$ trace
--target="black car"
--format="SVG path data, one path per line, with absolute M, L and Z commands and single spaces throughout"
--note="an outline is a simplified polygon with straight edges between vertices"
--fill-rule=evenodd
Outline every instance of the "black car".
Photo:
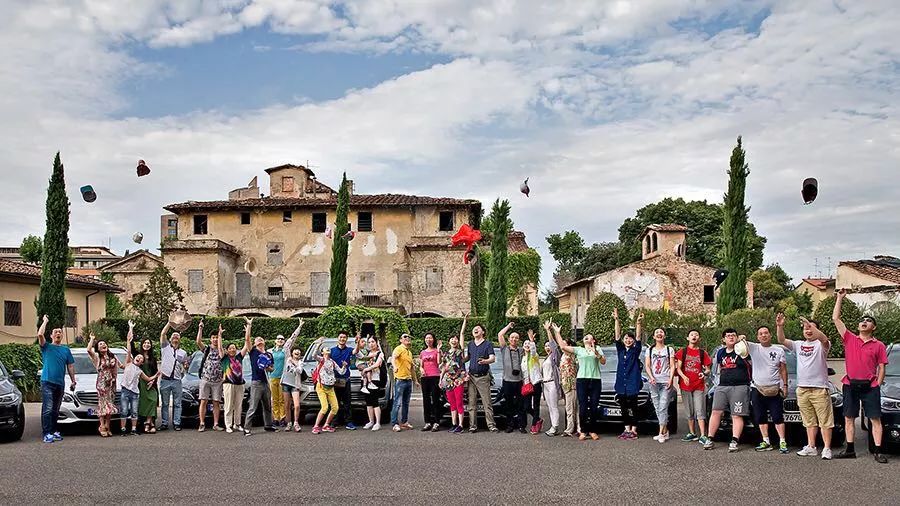
M 183 397 L 191 399 L 188 404 L 183 403 L 182 418 L 184 425 L 197 425 L 199 417 L 199 400 L 200 368 L 203 357 L 203 352 L 195 351 L 191 358 L 188 370 L 183 377 L 182 384 L 184 392 Z M 242 405 L 242 418 L 247 411 L 249 404 L 250 385 L 252 378 L 252 372 L 250 367 L 249 356 L 245 356 L 242 362 L 242 371 L 245 382 L 245 387 Z M 212 419 L 213 403 L 208 401 L 206 412 L 206 420 L 211 423 Z M 261 413 L 254 417 L 253 425 L 262 426 L 262 418 Z M 224 414 L 224 403 L 222 403 L 222 409 Z
M 788 378 L 788 384 L 787 395 L 783 402 L 784 417 L 789 439 L 796 441 L 805 441 L 805 430 L 803 426 L 796 395 L 796 370 L 797 362 L 795 353 L 785 349 L 785 354 Z M 828 383 L 834 414 L 834 426 L 832 434 L 832 447 L 839 446 L 844 438 L 843 396 L 840 389 L 830 382 Z M 719 372 L 714 358 L 721 348 L 717 348 L 712 354 L 714 363 L 711 378 L 711 384 L 707 392 L 707 414 L 711 413 L 713 396 L 719 379 Z M 720 426 L 714 439 L 718 441 L 726 441 L 731 439 L 731 422 L 729 410 L 725 409 Z M 759 440 L 759 431 L 754 422 L 752 416 L 746 416 L 742 439 Z M 835 371 L 828 367 L 829 376 L 835 375 Z M 753 407 L 751 399 L 750 404 L 751 414 Z M 793 432 L 797 437 L 790 438 Z M 777 343 L 772 346 L 782 346 Z
M 9 442 L 21 439 L 25 424 L 25 414 L 22 393 L 13 382 L 13 380 L 25 378 L 24 372 L 17 370 L 8 372 L 4 365 L 0 362 L 0 441 Z
M 496 359 L 490 366 L 491 378 L 491 403 L 495 421 L 499 426 L 505 423 L 506 417 L 504 400 L 500 391 L 502 383 L 503 366 L 500 357 L 500 348 L 495 347 L 494 352 Z M 440 418 L 443 425 L 449 426 L 451 422 L 449 403 L 444 392 L 441 393 L 442 404 Z M 476 410 L 476 416 L 478 420 L 484 420 L 484 410 L 480 398 Z M 464 405 L 468 410 L 468 383 L 463 386 L 463 399 Z M 466 411 L 465 416 L 469 417 Z
M 601 423 L 610 424 L 623 424 L 621 409 L 615 391 L 616 373 L 618 358 L 616 347 L 603 347 L 602 350 L 606 358 L 606 364 L 601 367 L 601 377 L 602 387 L 598 412 Z M 655 408 L 651 400 L 647 378 L 643 376 L 643 386 L 638 395 L 637 412 L 638 428 L 639 432 L 643 426 L 648 432 L 657 433 L 659 424 Z M 667 426 L 670 434 L 676 434 L 678 428 L 677 397 L 673 390 L 668 408 L 668 421 Z
M 881 388 L 881 404 L 883 431 L 882 448 L 885 453 L 900 453 L 900 344 L 887 345 L 888 364 L 885 368 L 885 378 Z M 869 422 L 863 417 L 862 422 L 863 429 L 868 431 L 869 452 L 874 452 L 874 441 L 872 437 Z

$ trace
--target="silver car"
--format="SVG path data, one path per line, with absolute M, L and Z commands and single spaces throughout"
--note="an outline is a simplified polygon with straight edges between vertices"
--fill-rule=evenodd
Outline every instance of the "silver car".
M 81 422 L 95 422 L 99 419 L 97 414 L 98 406 L 98 395 L 96 390 L 97 372 L 85 348 L 73 348 L 71 350 L 74 360 L 76 379 L 76 388 L 74 393 L 71 389 L 71 383 L 68 373 L 65 378 L 65 387 L 58 420 L 58 424 L 75 424 Z M 110 350 L 124 365 L 126 358 L 126 351 L 121 348 L 111 348 Z M 123 376 L 123 371 L 119 370 L 117 381 L 117 389 L 114 402 L 119 405 L 121 383 Z M 112 419 L 117 419 L 119 415 L 113 415 Z

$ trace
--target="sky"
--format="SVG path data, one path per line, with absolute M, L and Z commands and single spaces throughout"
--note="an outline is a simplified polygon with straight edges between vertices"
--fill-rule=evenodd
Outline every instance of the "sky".
M 257 175 L 265 186 L 264 168 L 288 163 L 311 164 L 321 181 L 336 187 L 344 170 L 360 193 L 398 193 L 480 199 L 486 208 L 497 198 L 510 199 L 514 223 L 543 257 L 542 285 L 549 286 L 555 266 L 544 239 L 549 234 L 576 229 L 588 243 L 617 240 L 617 227 L 640 207 L 670 196 L 721 202 L 727 183 L 728 160 L 737 136 L 742 135 L 750 169 L 746 196 L 752 222 L 767 240 L 765 263 L 779 263 L 795 278 L 827 273 L 827 264 L 900 252 L 900 3 L 893 0 L 778 1 L 670 0 L 625 1 L 397 0 L 324 1 L 320 0 L 5 0 L 0 27 L 0 163 L 6 196 L 0 202 L 0 245 L 17 246 L 27 234 L 43 235 L 45 194 L 55 152 L 61 151 L 71 203 L 71 245 L 110 244 L 117 253 L 157 245 L 161 208 L 177 201 L 222 199 Z M 813 205 L 802 206 L 801 181 L 809 176 L 819 179 L 819 198 Z M 93 184 L 99 200 L 89 205 L 80 198 L 79 186 Z M 136 160 L 146 159 L 152 175 L 136 179 Z M 528 199 L 517 190 L 527 176 L 532 192 Z M 146 236 L 142 247 L 130 242 L 138 230 Z

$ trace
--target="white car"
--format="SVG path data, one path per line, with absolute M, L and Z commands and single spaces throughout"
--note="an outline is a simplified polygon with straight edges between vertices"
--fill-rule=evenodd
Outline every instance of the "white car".
M 99 419 L 97 415 L 98 405 L 98 396 L 96 390 L 97 372 L 85 348 L 73 348 L 71 351 L 75 361 L 76 389 L 72 392 L 70 377 L 66 374 L 64 392 L 59 414 L 58 423 L 69 425 L 81 422 L 95 422 Z M 124 372 L 120 369 L 118 373 L 115 401 L 117 408 L 119 405 L 121 384 Z M 126 359 L 126 351 L 121 348 L 111 348 L 112 352 L 123 365 Z M 117 419 L 119 415 L 113 415 L 112 419 Z

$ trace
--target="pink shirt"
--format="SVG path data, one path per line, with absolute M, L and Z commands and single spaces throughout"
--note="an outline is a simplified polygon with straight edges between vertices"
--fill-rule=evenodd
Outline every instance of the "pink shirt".
M 440 370 L 438 365 L 439 351 L 435 349 L 433 350 L 426 349 L 420 352 L 420 358 L 422 363 L 422 367 L 424 371 L 424 376 L 429 377 L 436 376 L 440 376 Z
M 845 351 L 846 374 L 842 380 L 843 384 L 850 385 L 850 379 L 872 379 L 873 388 L 877 379 L 878 365 L 888 363 L 885 344 L 875 338 L 865 342 L 857 335 L 848 330 L 842 335 Z

